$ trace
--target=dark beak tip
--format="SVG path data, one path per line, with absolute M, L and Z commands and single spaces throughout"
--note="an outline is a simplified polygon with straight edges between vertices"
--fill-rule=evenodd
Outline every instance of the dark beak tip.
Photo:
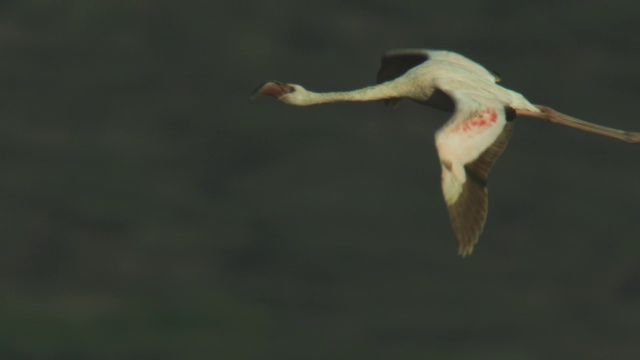
M 269 82 L 261 82 L 254 90 L 249 97 L 249 101 L 253 101 L 260 97 L 264 95 L 261 92 L 268 83 Z

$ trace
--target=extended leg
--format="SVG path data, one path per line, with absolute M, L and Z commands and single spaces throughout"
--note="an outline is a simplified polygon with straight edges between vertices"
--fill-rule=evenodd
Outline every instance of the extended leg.
M 591 132 L 597 134 L 632 143 L 640 143 L 640 132 L 633 132 L 620 130 L 599 125 L 584 121 L 561 113 L 546 106 L 538 105 L 534 105 L 542 112 L 533 112 L 526 110 L 517 110 L 517 115 L 540 118 L 548 120 L 550 122 L 572 127 L 584 131 Z

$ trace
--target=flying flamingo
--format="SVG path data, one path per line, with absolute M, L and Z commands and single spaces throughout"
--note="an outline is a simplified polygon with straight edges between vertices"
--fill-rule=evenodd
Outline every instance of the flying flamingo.
M 498 85 L 499 77 L 474 61 L 456 53 L 438 50 L 410 49 L 401 49 L 388 52 L 383 56 L 377 76 L 377 85 L 351 91 L 319 93 L 307 90 L 299 85 L 273 81 L 264 83 L 256 89 L 251 98 L 267 95 L 272 96 L 289 105 L 303 106 L 334 102 L 383 100 L 387 103 L 397 104 L 403 97 L 454 114 L 436 133 L 435 142 L 442 169 L 441 185 L 459 255 L 464 257 L 471 254 L 485 223 L 488 203 L 487 178 L 493 165 L 506 146 L 513 130 L 514 120 L 518 115 L 538 118 L 631 143 L 640 143 L 640 133 L 619 130 L 594 124 L 565 115 L 545 106 L 531 104 L 523 95 Z

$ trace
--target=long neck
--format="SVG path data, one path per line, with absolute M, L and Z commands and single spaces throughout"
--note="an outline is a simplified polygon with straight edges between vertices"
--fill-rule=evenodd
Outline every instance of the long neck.
M 338 92 L 329 92 L 321 93 L 305 90 L 295 95 L 282 100 L 292 105 L 302 106 L 338 102 L 360 102 L 381 100 L 385 99 L 403 97 L 407 95 L 406 91 L 396 82 L 388 82 L 352 91 Z

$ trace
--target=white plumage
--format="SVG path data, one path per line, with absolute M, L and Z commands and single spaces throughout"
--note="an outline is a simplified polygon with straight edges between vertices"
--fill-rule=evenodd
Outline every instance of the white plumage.
M 405 98 L 446 111 L 453 112 L 452 117 L 436 132 L 435 141 L 442 168 L 442 188 L 459 254 L 463 256 L 471 254 L 485 223 L 487 211 L 487 177 L 493 165 L 506 146 L 513 130 L 513 120 L 518 115 L 541 118 L 553 122 L 629 142 L 640 143 L 640 133 L 622 131 L 586 122 L 560 113 L 545 106 L 533 105 L 520 94 L 496 84 L 500 78 L 477 63 L 461 55 L 449 51 L 414 49 L 391 50 L 383 56 L 377 79 L 378 84 L 353 91 L 320 93 L 310 91 L 299 85 L 279 82 L 268 82 L 258 87 L 251 98 L 270 94 L 286 104 L 303 106 L 342 101 L 372 101 L 381 100 L 395 104 Z

